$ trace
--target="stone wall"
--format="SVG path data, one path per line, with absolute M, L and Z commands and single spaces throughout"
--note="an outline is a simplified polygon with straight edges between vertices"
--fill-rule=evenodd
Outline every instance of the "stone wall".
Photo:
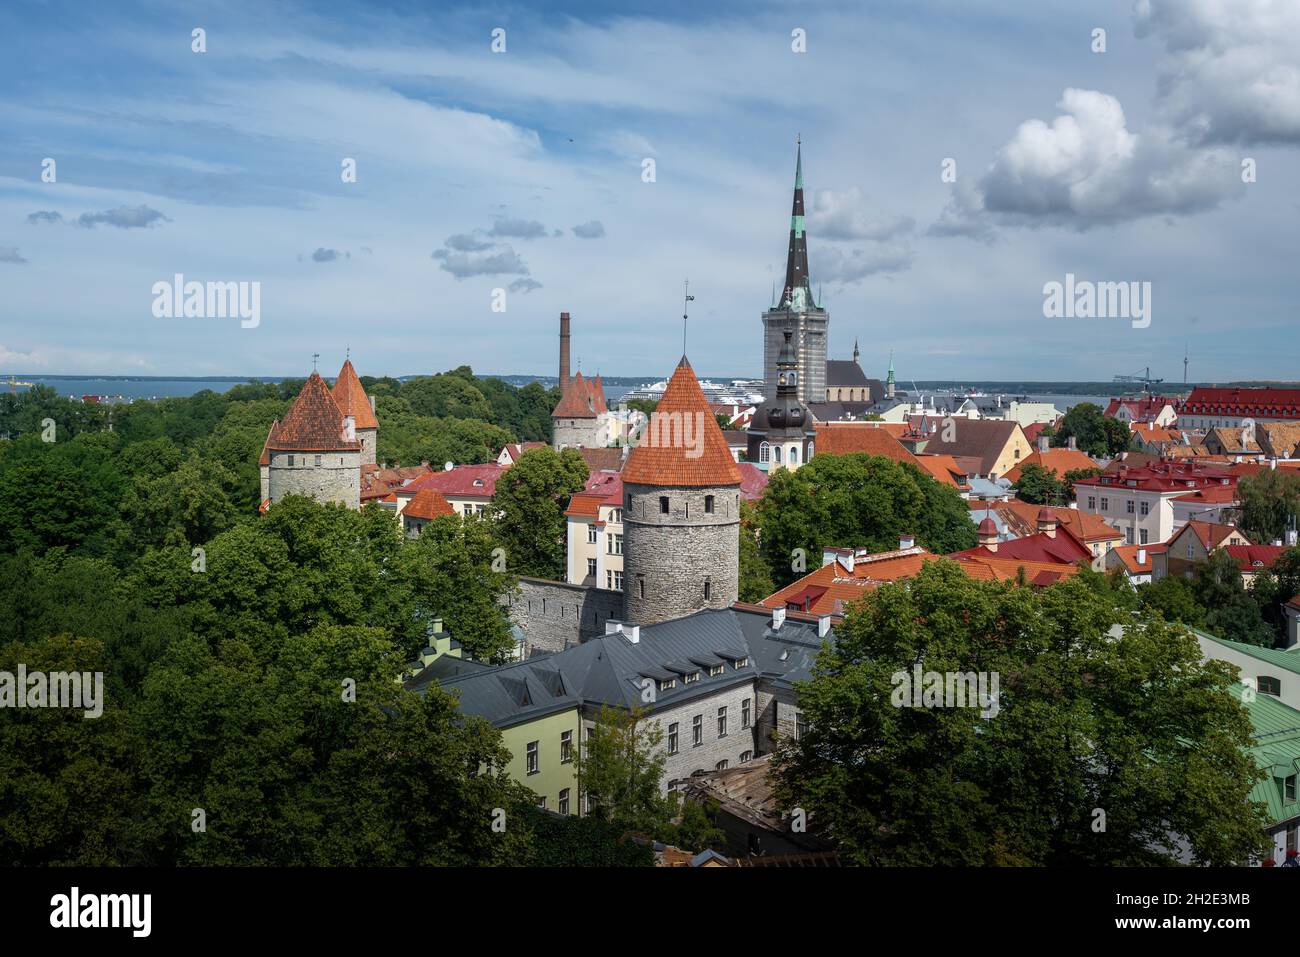
M 706 608 L 727 608 L 738 599 L 739 491 L 736 486 L 685 488 L 626 485 L 624 515 L 624 568 L 625 618 L 633 624 L 648 625 L 682 617 Z M 715 502 L 712 514 L 705 511 L 705 497 L 712 495 Z M 660 497 L 668 497 L 669 512 L 661 512 Z M 705 598 L 704 588 L 707 579 L 710 597 Z
M 602 424 L 598 417 L 590 418 L 559 418 L 553 420 L 553 447 L 557 450 L 576 447 L 593 448 L 605 446 L 605 442 L 601 440 Z
M 740 764 L 742 755 L 749 753 L 751 758 L 756 751 L 754 726 L 742 727 L 742 706 L 746 699 L 754 706 L 755 686 L 752 680 L 707 696 L 656 711 L 643 721 L 644 726 L 658 721 L 663 732 L 660 748 L 666 755 L 662 784 L 665 794 L 670 784 L 687 780 L 696 771 L 713 772 L 720 761 L 726 760 L 730 768 Z M 727 707 L 727 735 L 720 737 L 717 732 L 718 708 Z M 678 753 L 668 754 L 670 725 L 678 724 Z M 693 745 L 693 719 L 697 715 L 702 717 L 702 743 L 698 746 Z
M 339 502 L 353 508 L 360 508 L 360 452 L 320 452 L 320 465 L 315 464 L 317 454 L 310 452 L 276 452 L 271 455 L 269 471 L 269 497 L 273 505 L 288 494 L 299 494 L 309 496 L 321 502 Z M 289 459 L 292 454 L 294 464 L 290 467 Z
M 518 590 L 502 602 L 507 605 L 511 621 L 523 631 L 525 644 L 524 651 L 525 657 L 535 651 L 557 652 L 591 637 L 605 634 L 605 623 L 610 619 L 622 619 L 623 593 L 531 577 L 520 577 Z

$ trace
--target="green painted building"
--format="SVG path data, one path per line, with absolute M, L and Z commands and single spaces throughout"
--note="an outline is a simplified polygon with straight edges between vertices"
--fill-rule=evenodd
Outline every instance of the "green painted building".
M 1285 862 L 1289 852 L 1300 850 L 1300 801 L 1297 788 L 1300 777 L 1300 712 L 1267 693 L 1248 694 L 1245 685 L 1234 687 L 1233 691 L 1243 702 L 1249 712 L 1257 743 L 1248 750 L 1266 776 L 1251 790 L 1250 799 L 1266 804 L 1271 822 L 1268 831 L 1274 841 L 1273 860 L 1277 866 Z

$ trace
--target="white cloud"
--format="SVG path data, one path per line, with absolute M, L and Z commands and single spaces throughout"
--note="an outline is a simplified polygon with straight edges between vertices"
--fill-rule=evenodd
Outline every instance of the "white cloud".
M 869 203 L 859 187 L 854 186 L 845 191 L 821 190 L 815 192 L 812 205 L 808 212 L 809 228 L 817 237 L 832 240 L 866 240 L 883 241 L 911 232 L 915 225 L 915 220 L 907 216 L 895 216 L 884 214 Z
M 911 267 L 914 255 L 908 246 L 896 244 L 865 249 L 855 249 L 847 254 L 832 246 L 819 255 L 812 264 L 817 278 L 832 283 L 853 284 L 874 275 L 891 274 L 905 271 Z
M 1287 143 L 1300 146 L 1300 4 L 1294 0 L 1139 0 L 1134 9 L 1137 35 L 1155 37 L 1164 45 L 1166 54 L 1159 66 L 1157 102 L 1164 119 L 1194 141 L 1205 143 Z

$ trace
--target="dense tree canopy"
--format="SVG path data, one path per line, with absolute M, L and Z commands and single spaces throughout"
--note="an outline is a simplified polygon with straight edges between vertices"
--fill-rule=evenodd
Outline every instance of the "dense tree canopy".
M 976 545 L 976 535 L 967 504 L 954 487 L 942 485 L 916 467 L 883 457 L 858 453 L 847 455 L 818 455 L 796 471 L 782 470 L 774 472 L 756 512 L 762 552 L 774 584 L 779 588 L 800 577 L 795 550 L 802 549 L 806 570 L 817 566 L 823 547 L 864 547 L 872 551 L 897 549 L 901 533 L 914 535 L 917 543 L 940 555 Z
M 505 549 L 509 569 L 516 574 L 558 580 L 565 579 L 566 527 L 565 511 L 573 494 L 582 490 L 588 477 L 588 468 L 580 453 L 573 448 L 557 452 L 548 446 L 531 449 L 497 480 L 493 499 L 497 537 Z
M 1249 717 L 1228 689 L 1238 681 L 1234 666 L 1202 659 L 1196 640 L 1181 629 L 1147 614 L 1132 616 L 1095 574 L 1041 589 L 972 580 L 950 562 L 933 562 L 909 583 L 883 585 L 850 611 L 833 648 L 822 651 L 814 678 L 799 693 L 809 732 L 782 747 L 781 806 L 805 810 L 814 827 L 841 842 L 841 855 L 862 864 L 1133 865 L 1172 862 L 1180 836 L 1196 862 L 1217 865 L 1241 864 L 1266 846 L 1264 810 L 1246 799 L 1260 773 L 1243 749 L 1253 741 Z M 964 708 L 957 699 L 913 698 L 900 674 L 910 681 L 916 670 L 937 673 L 984 673 L 989 698 Z
M 1116 419 L 1105 416 L 1103 410 L 1094 403 L 1085 402 L 1074 405 L 1065 415 L 1050 436 L 1051 444 L 1056 447 L 1067 445 L 1070 438 L 1075 438 L 1078 449 L 1096 458 L 1106 458 L 1131 449 L 1132 435 L 1128 426 Z

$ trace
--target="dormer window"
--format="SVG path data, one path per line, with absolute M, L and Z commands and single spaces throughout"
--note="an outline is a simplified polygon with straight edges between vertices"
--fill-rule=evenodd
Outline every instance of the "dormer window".
M 685 685 L 696 682 L 700 680 L 700 672 L 696 671 L 685 674 L 683 681 Z
M 658 687 L 660 691 L 664 691 L 672 689 L 676 687 L 676 678 L 668 678 L 660 681 Z
M 724 672 L 724 666 L 721 664 L 710 666 L 709 673 L 712 678 L 720 675 Z
M 748 661 L 747 657 L 739 659 L 735 661 L 734 666 L 737 669 L 743 668 L 748 665 Z

